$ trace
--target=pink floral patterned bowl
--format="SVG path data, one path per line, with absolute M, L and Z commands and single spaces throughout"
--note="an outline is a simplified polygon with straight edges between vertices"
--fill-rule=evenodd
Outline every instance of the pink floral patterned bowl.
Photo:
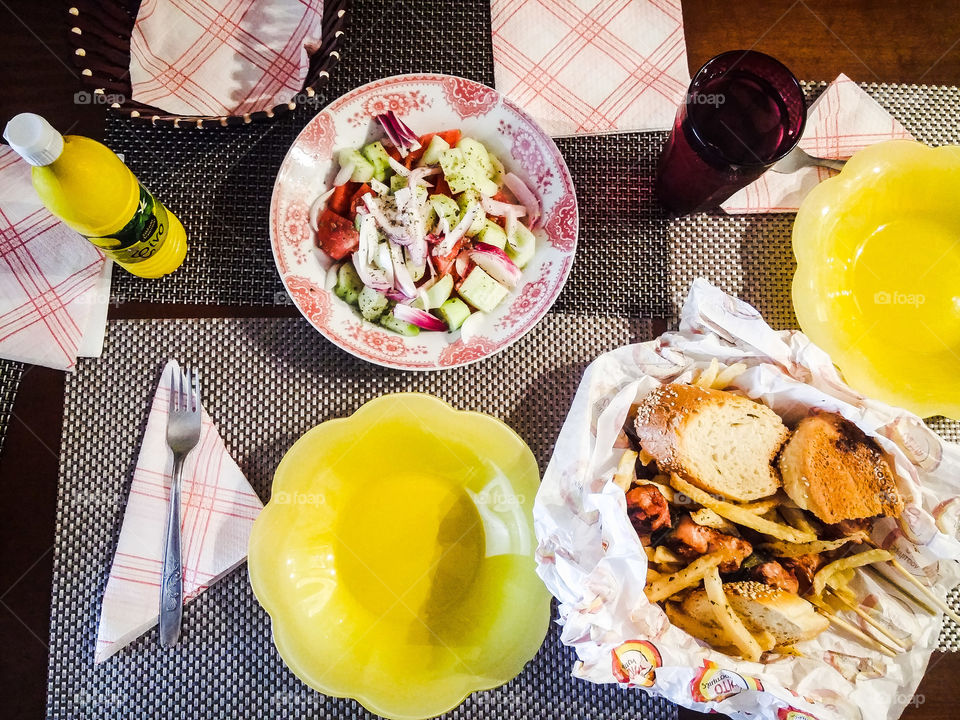
M 273 253 L 282 281 L 298 309 L 325 337 L 349 353 L 373 363 L 408 370 L 434 370 L 466 364 L 497 353 L 529 331 L 550 308 L 563 287 L 573 262 L 578 232 L 578 212 L 573 183 L 565 163 L 554 142 L 527 114 L 493 89 L 463 78 L 433 74 L 396 76 L 369 83 L 333 101 L 307 124 L 288 151 L 277 177 L 271 202 L 270 229 Z M 523 178 L 540 198 L 543 214 L 534 257 L 524 269 L 522 281 L 466 342 L 458 333 L 421 332 L 417 337 L 403 337 L 367 321 L 325 286 L 329 259 L 315 247 L 314 236 L 307 219 L 311 203 L 330 186 L 338 168 L 334 151 L 347 147 L 355 147 L 384 136 L 373 116 L 391 109 L 418 134 L 457 128 L 487 145 L 511 171 Z

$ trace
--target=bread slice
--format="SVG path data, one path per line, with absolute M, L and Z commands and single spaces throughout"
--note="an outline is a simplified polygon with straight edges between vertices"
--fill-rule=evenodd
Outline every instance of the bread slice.
M 798 506 L 811 512 L 823 522 L 830 523 L 882 515 L 899 516 L 903 508 L 903 501 L 899 493 L 890 467 L 876 443 L 853 423 L 839 415 L 823 412 L 802 419 L 782 452 L 778 461 L 786 493 Z
M 656 389 L 643 398 L 638 408 L 635 429 L 641 447 L 654 458 L 663 472 L 676 473 L 703 490 L 736 501 L 745 502 L 772 495 L 780 486 L 780 479 L 772 463 L 788 435 L 788 431 L 777 414 L 765 406 L 732 393 L 689 385 L 669 384 Z
M 815 637 L 825 630 L 829 624 L 827 618 L 817 613 L 812 604 L 795 594 L 754 581 L 724 582 L 723 589 L 731 606 L 751 632 L 756 633 L 766 630 L 774 636 L 779 647 Z M 715 616 L 705 591 L 701 589 L 691 593 L 681 602 L 684 612 L 708 623 Z

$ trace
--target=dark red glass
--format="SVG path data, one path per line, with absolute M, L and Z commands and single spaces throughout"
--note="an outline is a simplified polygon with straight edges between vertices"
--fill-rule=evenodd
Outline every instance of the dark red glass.
M 657 194 L 662 204 L 674 214 L 686 214 L 711 209 L 754 180 L 793 149 L 802 134 L 806 118 L 805 96 L 799 82 L 783 64 L 768 55 L 754 51 L 728 51 L 711 59 L 695 74 L 660 158 L 657 179 Z

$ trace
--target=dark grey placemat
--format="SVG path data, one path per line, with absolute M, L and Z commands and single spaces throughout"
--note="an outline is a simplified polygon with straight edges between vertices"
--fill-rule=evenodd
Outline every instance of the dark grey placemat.
M 16 394 L 24 368 L 23 363 L 7 360 L 0 360 L 0 453 L 2 453 L 5 438 L 12 412 Z
M 268 498 L 272 472 L 286 450 L 303 431 L 326 419 L 348 415 L 367 400 L 392 391 L 421 390 L 438 395 L 459 408 L 484 411 L 503 419 L 523 436 L 544 468 L 586 363 L 607 349 L 652 337 L 650 323 L 553 314 L 505 352 L 468 367 L 434 373 L 403 373 L 358 361 L 328 343 L 301 319 L 172 321 L 113 321 L 102 359 L 80 359 L 76 374 L 67 377 L 55 548 L 47 717 L 52 719 L 293 717 L 300 718 L 371 718 L 355 701 L 329 698 L 307 689 L 285 668 L 270 640 L 269 620 L 252 595 L 244 566 L 221 581 L 185 608 L 182 642 L 172 652 L 159 649 L 154 629 L 98 667 L 92 663 L 100 605 L 150 399 L 165 360 L 171 356 L 197 365 L 205 379 L 205 404 L 232 455 L 262 498 Z M 458 720 L 485 718 L 611 720 L 676 718 L 676 709 L 641 692 L 594 685 L 569 677 L 574 653 L 560 644 L 558 626 L 553 624 L 542 649 L 518 678 L 502 688 L 473 695 L 448 717 Z

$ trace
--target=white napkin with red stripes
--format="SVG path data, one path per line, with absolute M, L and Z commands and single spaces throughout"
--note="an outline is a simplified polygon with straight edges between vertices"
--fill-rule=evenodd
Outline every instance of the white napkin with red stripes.
M 847 159 L 860 149 L 882 141 L 894 139 L 913 139 L 908 131 L 850 78 L 841 73 L 809 108 L 804 133 L 798 145 L 812 155 L 832 159 Z M 784 174 L 768 171 L 755 182 L 739 191 L 720 206 L 728 213 L 792 212 L 797 210 L 805 196 L 821 181 L 837 173 L 824 167 L 808 167 L 791 174 Z
M 61 222 L 44 207 L 32 186 L 30 165 L 4 145 L 0 150 L 0 357 L 65 370 L 73 369 L 78 356 L 98 357 L 102 352 L 110 290 L 111 263 L 87 240 Z
M 690 82 L 680 0 L 491 0 L 495 87 L 522 107 L 552 136 L 669 129 Z
M 234 0 L 227 2 L 212 0 L 142 0 L 131 38 L 130 73 L 133 100 L 179 115 L 239 115 L 268 109 L 288 101 L 301 90 L 309 69 L 309 56 L 321 43 L 323 0 Z
M 99 664 L 157 624 L 163 540 L 173 460 L 166 442 L 166 429 L 169 407 L 171 378 L 179 369 L 175 360 L 166 364 L 151 407 L 123 518 L 120 535 L 103 598 L 94 661 Z M 185 604 L 237 567 L 246 557 L 248 540 L 253 524 L 263 505 L 226 449 L 216 428 L 204 409 L 199 443 L 185 459 L 181 492 L 181 548 Z

